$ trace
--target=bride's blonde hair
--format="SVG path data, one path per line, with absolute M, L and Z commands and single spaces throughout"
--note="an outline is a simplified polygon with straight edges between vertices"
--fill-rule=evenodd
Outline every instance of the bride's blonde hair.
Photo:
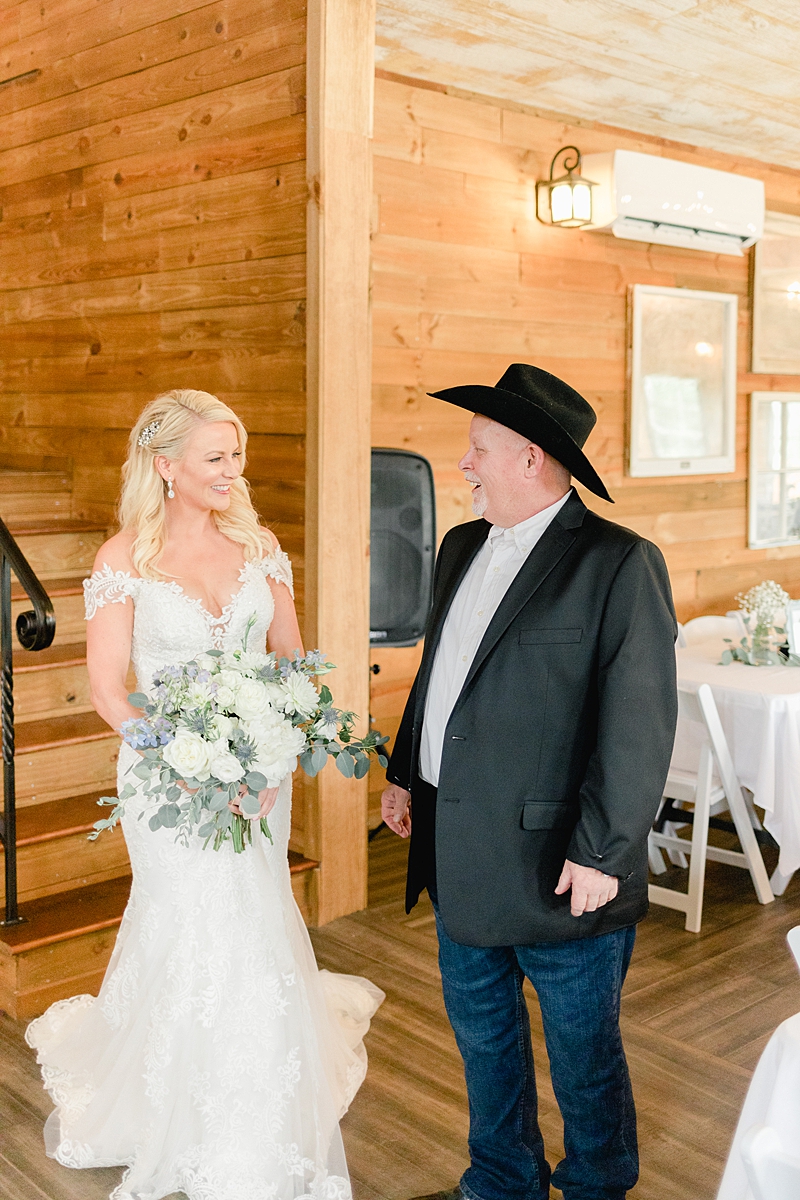
M 202 390 L 174 390 L 159 396 L 146 406 L 131 431 L 127 458 L 122 470 L 122 487 L 118 507 L 120 528 L 136 532 L 131 548 L 131 561 L 136 570 L 143 578 L 165 578 L 157 567 L 166 543 L 165 509 L 167 485 L 156 468 L 154 460 L 159 454 L 176 461 L 182 459 L 189 438 L 201 423 L 229 422 L 236 428 L 242 468 L 244 470 L 247 433 L 239 417 L 218 398 Z M 266 546 L 266 535 L 261 532 L 246 480 L 241 476 L 231 484 L 229 507 L 224 511 L 212 510 L 212 516 L 220 532 L 242 547 L 247 560 L 262 557 Z M 138 444 L 144 432 L 145 445 Z

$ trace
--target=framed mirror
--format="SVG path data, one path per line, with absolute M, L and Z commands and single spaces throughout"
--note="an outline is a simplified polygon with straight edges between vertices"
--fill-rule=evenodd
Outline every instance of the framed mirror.
M 751 548 L 798 544 L 800 540 L 800 393 L 755 392 L 751 394 L 749 483 L 748 488 L 749 532 L 748 543 Z
M 764 237 L 755 246 L 753 286 L 753 316 L 752 369 L 753 373 L 800 374 L 800 218 L 783 214 L 766 213 Z
M 737 296 L 728 294 L 636 284 L 630 291 L 629 474 L 636 477 L 667 476 L 734 472 L 735 464 Z

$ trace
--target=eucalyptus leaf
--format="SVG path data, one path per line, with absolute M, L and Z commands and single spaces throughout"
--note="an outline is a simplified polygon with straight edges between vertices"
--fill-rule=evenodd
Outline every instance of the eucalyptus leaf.
M 208 807 L 210 811 L 215 812 L 221 811 L 227 807 L 228 799 L 228 795 L 226 791 L 216 791 L 208 802 Z
M 162 825 L 166 828 L 176 828 L 180 814 L 180 810 L 177 805 L 171 804 L 167 804 L 161 806 L 160 812 Z
M 315 776 L 317 772 L 314 766 L 313 759 L 313 753 L 307 749 L 299 757 L 299 764 L 301 768 L 308 776 L 313 777 Z
M 354 770 L 355 778 L 360 779 L 364 778 L 368 773 L 370 764 L 368 759 L 363 757 L 356 761 Z
M 152 771 L 149 765 L 144 762 L 142 762 L 133 767 L 133 774 L 140 779 L 149 781 L 151 777 Z
M 263 790 L 267 787 L 267 778 L 261 772 L 255 771 L 250 771 L 245 777 L 245 782 L 256 794 Z
M 388 758 L 384 755 L 379 753 L 377 756 L 378 761 L 382 768 L 388 768 L 389 762 Z
M 326 749 L 323 747 L 318 746 L 314 748 L 311 756 L 315 773 L 317 773 L 323 769 L 327 762 L 328 756 Z
M 149 819 L 148 823 L 151 830 L 155 832 L 162 827 L 161 810 L 157 810 Z
M 239 805 L 243 813 L 249 816 L 253 816 L 259 813 L 260 809 L 260 804 L 257 799 L 248 794 L 240 797 Z
M 146 694 L 139 692 L 135 692 L 128 695 L 128 702 L 134 707 L 144 709 L 149 703 L 149 698 Z
M 336 766 L 345 778 L 349 778 L 353 777 L 355 769 L 355 761 L 348 751 L 341 751 L 336 758 Z
M 119 800 L 126 800 L 136 794 L 136 790 L 130 783 L 126 783 L 119 794 Z

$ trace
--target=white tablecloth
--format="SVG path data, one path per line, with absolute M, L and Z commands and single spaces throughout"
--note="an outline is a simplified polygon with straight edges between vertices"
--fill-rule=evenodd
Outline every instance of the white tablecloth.
M 743 1137 L 756 1124 L 771 1126 L 778 1135 L 784 1152 L 796 1157 L 800 1146 L 800 1013 L 782 1023 L 772 1036 L 760 1059 L 748 1091 L 718 1194 L 717 1200 L 753 1200 L 740 1150 Z
M 722 667 L 718 661 L 725 646 L 721 638 L 677 649 L 678 677 L 681 684 L 698 685 L 708 683 L 712 689 L 740 782 L 752 791 L 756 804 L 767 812 L 764 824 L 780 846 L 779 871 L 785 877 L 800 868 L 800 668 L 776 666 L 751 667 L 736 662 Z M 684 769 L 697 769 L 699 741 L 696 726 L 680 721 L 673 756 L 673 764 Z

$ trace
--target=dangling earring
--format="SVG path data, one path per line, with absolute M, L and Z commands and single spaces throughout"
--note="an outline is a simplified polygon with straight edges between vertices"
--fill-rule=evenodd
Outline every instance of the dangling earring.
M 173 479 L 170 477 L 167 482 L 168 482 L 168 486 L 167 497 L 170 499 L 175 499 L 175 494 L 173 488 Z

